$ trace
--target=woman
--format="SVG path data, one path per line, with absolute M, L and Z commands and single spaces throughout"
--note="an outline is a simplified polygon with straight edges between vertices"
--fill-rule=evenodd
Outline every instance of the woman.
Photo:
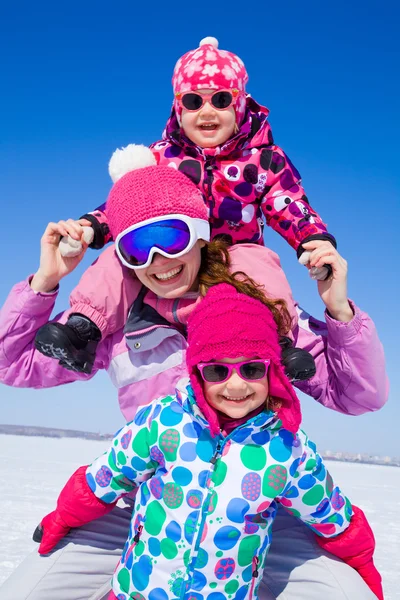
M 121 410 L 126 420 L 132 419 L 139 405 L 145 404 L 156 397 L 171 394 L 185 373 L 184 358 L 186 349 L 185 326 L 188 315 L 199 300 L 199 293 L 219 281 L 229 282 L 234 271 L 243 271 L 264 286 L 269 296 L 286 299 L 293 319 L 292 335 L 296 345 L 310 352 L 315 359 L 317 374 L 309 380 L 296 382 L 297 387 L 326 406 L 344 413 L 355 415 L 380 408 L 386 400 L 387 390 L 383 351 L 370 318 L 347 300 L 347 265 L 330 243 L 318 241 L 310 242 L 311 265 L 330 264 L 333 271 L 332 279 L 318 284 L 321 297 L 327 308 L 325 325 L 296 310 L 288 284 L 275 254 L 264 248 L 246 244 L 225 249 L 216 243 L 206 244 L 208 217 L 198 190 L 184 175 L 167 167 L 147 167 L 127 174 L 115 184 L 108 199 L 109 221 L 119 254 L 127 266 L 138 265 L 138 256 L 132 232 L 170 220 L 171 215 L 180 215 L 180 221 L 187 225 L 190 235 L 185 249 L 173 255 L 151 245 L 141 246 L 142 264 L 134 270 L 138 281 L 138 296 L 130 312 L 125 329 L 98 343 L 96 360 L 91 376 L 70 371 L 35 350 L 35 332 L 49 321 L 57 293 L 58 282 L 76 267 L 81 258 L 63 260 L 58 251 L 59 235 L 71 234 L 77 238 L 82 238 L 81 222 L 49 224 L 43 237 L 40 267 L 34 277 L 13 287 L 0 316 L 0 378 L 3 383 L 21 387 L 50 387 L 73 381 L 89 379 L 100 369 L 106 369 L 118 389 Z M 55 600 L 100 599 L 110 590 L 109 581 L 125 541 L 132 508 L 128 507 L 115 509 L 106 517 L 71 532 L 52 554 L 41 557 L 34 553 L 27 558 L 1 589 L 3 599 Z M 280 515 L 275 522 L 275 537 L 259 598 L 324 598 L 328 600 L 349 597 L 355 600 L 372 596 L 358 575 L 344 564 L 328 557 L 314 546 L 303 526 L 293 522 L 292 518 Z M 133 189 L 135 202 L 125 202 Z M 63 322 L 63 315 L 59 315 L 56 322 Z

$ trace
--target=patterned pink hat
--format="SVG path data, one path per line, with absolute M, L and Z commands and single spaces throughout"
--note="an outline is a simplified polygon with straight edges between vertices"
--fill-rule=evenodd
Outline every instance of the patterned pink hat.
M 111 158 L 109 165 L 109 171 L 114 184 L 109 194 L 106 204 L 106 212 L 110 231 L 114 239 L 127 228 L 148 219 L 173 214 L 181 214 L 191 218 L 204 220 L 208 225 L 208 211 L 201 193 L 195 184 L 183 173 L 167 166 L 156 165 L 155 157 L 150 149 L 142 145 L 131 144 L 126 147 L 115 151 Z
M 196 401 L 209 423 L 211 433 L 216 436 L 219 431 L 217 413 L 206 401 L 203 390 L 202 380 L 197 368 L 198 363 L 227 358 L 236 358 L 243 356 L 271 359 L 268 375 L 269 394 L 283 403 L 277 413 L 284 427 L 293 433 L 297 432 L 301 422 L 300 404 L 295 392 L 287 377 L 281 364 L 281 351 L 276 323 L 269 308 L 258 300 L 237 291 L 232 285 L 222 283 L 211 287 L 190 316 L 188 322 L 188 346 L 186 359 L 191 383 L 196 397 Z
M 246 105 L 245 100 L 245 87 L 248 80 L 248 76 L 243 61 L 236 55 L 228 51 L 219 50 L 217 38 L 207 37 L 200 41 L 200 48 L 187 52 L 177 62 L 174 69 L 172 80 L 174 94 L 201 89 L 236 89 L 243 93 L 238 97 L 235 107 L 237 125 L 240 125 L 244 117 Z M 182 108 L 175 98 L 174 106 L 179 122 Z

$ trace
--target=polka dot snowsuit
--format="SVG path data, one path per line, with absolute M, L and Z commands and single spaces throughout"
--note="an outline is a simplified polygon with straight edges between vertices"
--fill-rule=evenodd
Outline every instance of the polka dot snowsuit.
M 274 143 L 271 129 L 267 117 L 270 112 L 248 96 L 246 117 L 238 133 L 219 148 L 200 148 L 183 135 L 174 110 L 164 132 L 162 141 L 154 143 L 151 147 L 158 163 L 180 170 L 192 179 L 202 192 L 209 211 L 209 220 L 211 227 L 211 237 L 223 236 L 232 243 L 257 243 L 263 245 L 264 217 L 267 224 L 278 233 L 296 250 L 309 235 L 334 241 L 334 237 L 328 233 L 323 221 L 310 205 L 301 183 L 300 175 L 283 150 Z
M 86 475 L 88 484 L 96 496 L 109 504 L 139 485 L 129 535 L 113 579 L 113 590 L 118 600 L 178 600 L 234 600 L 255 599 L 271 540 L 271 530 L 278 501 L 291 513 L 299 517 L 318 534 L 329 538 L 347 529 L 351 515 L 351 503 L 334 484 L 313 444 L 301 430 L 295 435 L 282 428 L 281 421 L 271 412 L 264 412 L 238 427 L 226 437 L 212 438 L 205 420 L 195 402 L 190 385 L 186 391 L 161 399 L 139 410 L 134 421 L 123 428 L 115 437 L 111 449 L 89 466 Z

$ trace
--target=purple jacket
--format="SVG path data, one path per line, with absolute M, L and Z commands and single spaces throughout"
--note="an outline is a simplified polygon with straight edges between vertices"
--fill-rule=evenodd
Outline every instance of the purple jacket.
M 48 322 L 54 307 L 57 293 L 37 294 L 30 288 L 28 279 L 13 287 L 0 313 L 0 382 L 14 387 L 47 388 L 93 377 L 99 369 L 106 369 L 118 392 L 121 411 L 128 422 L 134 417 L 138 406 L 146 404 L 159 397 L 173 394 L 177 383 L 187 375 L 185 363 L 186 341 L 184 334 L 186 319 L 199 299 L 193 296 L 171 301 L 158 298 L 150 293 L 140 294 L 131 309 L 126 326 L 103 340 L 99 345 L 92 375 L 75 373 L 59 366 L 57 361 L 43 356 L 34 347 L 35 334 L 41 326 Z M 249 244 L 231 247 L 232 270 L 242 270 L 244 260 L 247 274 L 251 276 L 262 273 L 268 282 L 268 290 L 271 296 L 285 298 L 292 314 L 296 315 L 292 332 L 296 345 L 310 352 L 316 361 L 317 373 L 310 381 L 296 383 L 296 387 L 328 408 L 351 415 L 357 415 L 380 409 L 387 401 L 388 389 L 383 349 L 374 325 L 369 316 L 353 305 L 354 317 L 348 324 L 336 321 L 325 314 L 325 324 L 313 318 L 292 302 L 290 289 L 276 254 L 260 246 L 251 245 L 252 261 L 249 260 Z M 66 318 L 64 312 L 56 317 L 55 321 L 65 322 Z

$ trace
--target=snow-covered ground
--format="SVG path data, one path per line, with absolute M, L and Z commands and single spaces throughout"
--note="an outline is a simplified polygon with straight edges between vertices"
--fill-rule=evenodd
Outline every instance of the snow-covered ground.
M 109 443 L 76 439 L 62 439 L 0 435 L 0 479 L 1 483 L 0 506 L 0 585 L 28 552 L 37 546 L 31 539 L 32 532 L 42 516 L 53 509 L 57 495 L 66 480 L 76 467 L 91 461 L 105 450 Z M 400 525 L 399 516 L 400 468 L 357 464 L 329 462 L 329 468 L 335 479 L 353 502 L 364 509 L 372 526 L 377 540 L 376 563 L 383 576 L 386 600 L 400 599 L 399 577 L 397 571 L 400 554 Z

